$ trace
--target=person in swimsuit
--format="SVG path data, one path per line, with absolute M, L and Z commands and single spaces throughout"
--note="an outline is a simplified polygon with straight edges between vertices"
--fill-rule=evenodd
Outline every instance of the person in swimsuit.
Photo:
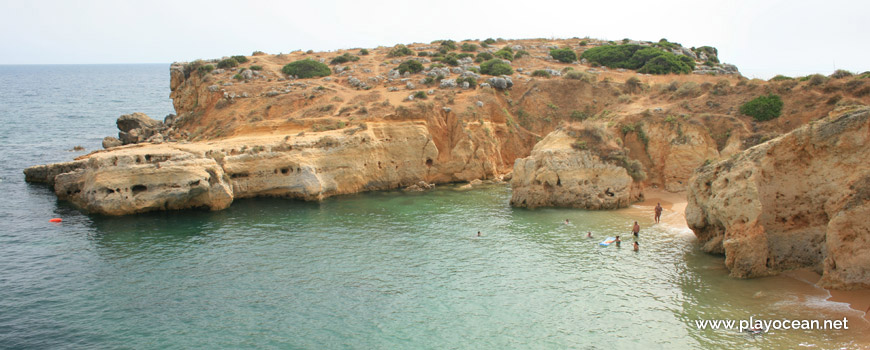
M 633 249 L 634 251 L 638 251 L 639 249 L 639 245 L 637 241 L 634 241 L 633 245 Z
M 660 203 L 657 203 L 657 205 L 655 208 L 655 222 L 658 223 L 660 222 L 660 218 L 662 213 L 663 208 L 661 207 Z
M 638 237 L 640 229 L 640 227 L 637 221 L 635 221 L 633 227 L 632 232 L 635 237 Z
M 591 231 L 589 232 L 587 232 L 587 238 L 593 238 Z
M 616 236 L 614 242 L 618 248 L 619 246 L 620 248 L 621 243 L 620 236 Z

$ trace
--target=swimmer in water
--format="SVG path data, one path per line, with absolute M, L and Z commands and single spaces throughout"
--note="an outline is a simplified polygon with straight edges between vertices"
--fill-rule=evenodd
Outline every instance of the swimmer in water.
M 635 251 L 639 251 L 639 245 L 637 241 L 634 241 L 633 246 L 633 250 Z
M 477 237 L 481 237 L 481 233 L 479 230 L 477 233 Z
M 632 230 L 632 232 L 635 237 L 639 237 L 638 236 L 640 230 L 640 227 L 637 221 L 635 221 Z
M 587 232 L 587 238 L 593 238 L 591 231 L 589 232 Z
M 621 236 L 616 236 L 615 239 L 614 243 L 615 243 L 617 247 L 620 247 L 621 242 L 620 237 Z
M 567 218 L 564 223 L 567 225 L 571 224 L 570 223 L 570 222 Z

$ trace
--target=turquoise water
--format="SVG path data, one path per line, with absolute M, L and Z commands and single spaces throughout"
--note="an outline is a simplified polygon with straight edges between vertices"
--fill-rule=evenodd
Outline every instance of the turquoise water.
M 338 197 L 315 203 L 276 199 L 239 200 L 222 212 L 186 211 L 119 217 L 88 216 L 55 199 L 48 187 L 24 184 L 21 170 L 28 165 L 69 159 L 77 153 L 65 151 L 77 144 L 94 149 L 103 136 L 114 133 L 114 120 L 119 114 L 143 110 L 155 117 L 169 112 L 167 66 L 99 66 L 85 74 L 66 74 L 82 67 L 57 68 L 51 73 L 32 67 L 0 67 L 0 99 L 20 99 L 17 86 L 29 76 L 52 73 L 56 78 L 33 82 L 35 91 L 57 91 L 57 96 L 40 93 L 31 102 L 0 103 L 4 127 L 1 131 L 0 191 L 8 195 L 0 204 L 0 348 L 130 348 L 527 349 L 637 349 L 857 347 L 857 331 L 776 331 L 758 337 L 733 330 L 697 330 L 694 319 L 745 318 L 834 319 L 849 311 L 842 305 L 800 292 L 807 284 L 787 278 L 735 280 L 728 277 L 721 258 L 699 252 L 692 234 L 678 227 L 653 224 L 649 208 L 602 212 L 563 209 L 518 210 L 509 207 L 510 187 L 490 184 L 470 191 L 447 185 L 425 193 L 381 192 Z M 640 252 L 631 251 L 630 224 L 636 219 L 641 223 Z M 114 74 L 132 74 L 121 87 L 94 84 L 95 74 L 110 82 Z M 623 247 L 596 245 L 603 237 L 622 234 Z M 77 90 L 66 104 L 52 99 Z M 50 217 L 64 217 L 63 224 L 48 224 Z M 124 110 L 125 100 L 115 94 L 137 100 Z M 591 230 L 595 239 L 584 237 Z

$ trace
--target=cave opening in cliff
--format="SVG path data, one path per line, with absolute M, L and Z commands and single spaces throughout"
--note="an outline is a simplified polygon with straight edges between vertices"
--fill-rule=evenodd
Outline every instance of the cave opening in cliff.
M 427 158 L 426 162 L 425 162 L 427 166 L 431 167 L 433 164 L 433 160 L 431 158 Z

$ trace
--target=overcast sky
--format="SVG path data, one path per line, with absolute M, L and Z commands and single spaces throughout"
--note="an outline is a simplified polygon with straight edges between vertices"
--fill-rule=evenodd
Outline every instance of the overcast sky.
M 868 44 L 870 0 L 789 1 L 668 1 L 662 0 L 624 1 L 497 1 L 479 2 L 467 0 L 415 1 L 347 1 L 341 0 L 281 1 L 86 0 L 78 1 L 0 0 L 0 64 L 163 63 L 250 53 L 256 49 L 270 53 L 288 52 L 296 49 L 331 50 L 343 48 L 389 46 L 399 43 L 428 42 L 439 39 L 532 38 L 559 38 L 586 37 L 613 40 L 626 38 L 655 41 L 664 38 L 688 47 L 708 45 L 718 47 L 721 61 L 735 64 L 746 77 L 768 78 L 776 74 L 796 76 L 817 73 L 829 74 L 836 68 L 860 72 L 870 70 L 870 48 Z

